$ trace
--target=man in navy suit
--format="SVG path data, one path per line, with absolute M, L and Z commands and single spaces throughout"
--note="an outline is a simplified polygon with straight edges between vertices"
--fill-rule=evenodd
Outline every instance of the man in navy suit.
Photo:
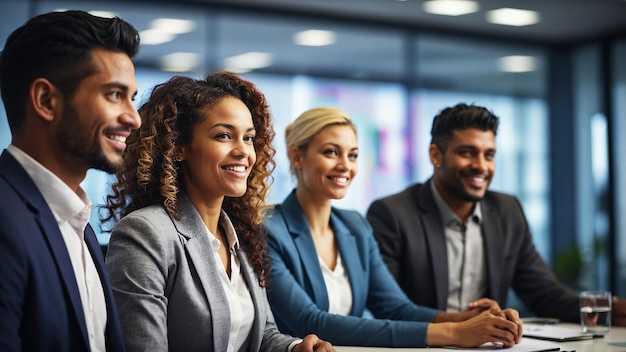
M 133 101 L 137 88 L 132 58 L 139 49 L 138 32 L 128 23 L 118 18 L 111 19 L 96 17 L 82 11 L 51 12 L 35 17 L 9 35 L 0 57 L 0 88 L 12 136 L 11 144 L 0 156 L 0 313 L 0 351 L 119 351 L 124 349 L 119 321 L 101 251 L 94 233 L 88 222 L 92 205 L 80 185 L 90 168 L 113 172 L 121 166 L 126 136 L 141 123 Z

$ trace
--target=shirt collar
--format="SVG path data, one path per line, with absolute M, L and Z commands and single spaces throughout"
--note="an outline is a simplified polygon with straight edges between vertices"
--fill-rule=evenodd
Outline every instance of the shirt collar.
M 430 183 L 431 190 L 433 194 L 434 199 L 441 216 L 443 223 L 447 226 L 461 226 L 462 223 L 459 217 L 455 214 L 442 197 L 438 191 L 434 181 L 432 179 Z M 473 219 L 473 221 L 480 225 L 483 221 L 481 206 L 481 201 L 476 202 L 474 207 L 473 212 L 468 219 Z
M 228 243 L 229 251 L 236 253 L 240 246 L 237 234 L 232 223 L 232 222 L 224 210 L 221 210 L 221 213 L 219 221 L 219 225 L 223 229 L 227 239 Z M 217 251 L 221 242 L 217 237 L 218 236 L 211 235 L 209 230 L 205 226 L 207 233 L 210 237 L 212 245 L 214 250 Z
M 92 204 L 83 189 L 80 186 L 75 192 L 57 176 L 19 148 L 13 145 L 9 145 L 7 150 L 18 162 L 22 166 L 38 188 L 59 224 L 64 221 L 69 221 L 82 232 L 89 221 L 91 206 Z
M 239 242 L 237 234 L 231 221 L 227 214 L 222 209 L 219 222 L 226 235 L 229 245 L 229 249 L 232 251 L 236 251 L 239 247 Z

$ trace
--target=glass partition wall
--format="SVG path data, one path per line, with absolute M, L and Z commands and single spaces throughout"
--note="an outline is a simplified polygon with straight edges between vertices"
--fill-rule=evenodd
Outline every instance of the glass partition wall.
M 331 19 L 299 15 L 260 13 L 209 6 L 142 2 L 50 1 L 42 0 L 29 2 L 5 0 L 0 3 L 0 39 L 3 43 L 10 32 L 30 17 L 48 11 L 72 8 L 116 15 L 129 21 L 141 32 L 143 44 L 135 61 L 140 92 L 137 101 L 139 106 L 153 86 L 175 75 L 201 77 L 208 72 L 224 69 L 235 71 L 256 83 L 267 96 L 274 118 L 277 167 L 269 202 L 280 203 L 294 185 L 287 161 L 283 135 L 285 126 L 306 109 L 324 104 L 346 110 L 354 119 L 359 133 L 359 173 L 345 199 L 337 202 L 339 206 L 364 212 L 373 199 L 399 191 L 411 183 L 426 181 L 432 172 L 427 153 L 432 119 L 443 108 L 461 102 L 484 105 L 502 118 L 497 141 L 497 170 L 491 189 L 516 195 L 523 204 L 537 249 L 549 263 L 562 263 L 564 254 L 554 246 L 556 236 L 571 239 L 577 252 L 586 235 L 561 234 L 562 218 L 576 219 L 581 232 L 592 224 L 597 228 L 615 217 L 616 225 L 604 227 L 606 236 L 623 249 L 615 256 L 605 247 L 602 253 L 606 258 L 624 258 L 624 227 L 622 217 L 624 196 L 623 145 L 620 131 L 624 131 L 624 69 L 616 63 L 624 61 L 626 49 L 623 42 L 615 46 L 614 111 L 612 115 L 591 115 L 574 105 L 572 116 L 555 117 L 551 93 L 556 89 L 575 89 L 551 78 L 552 51 L 543 44 L 516 44 L 510 41 L 419 31 L 403 27 L 355 21 L 348 23 Z M 615 259 L 594 264 L 595 277 L 580 276 L 567 283 L 578 288 L 612 288 L 624 294 L 624 261 Z M 580 208 L 565 213 L 554 198 L 555 176 L 576 185 L 577 196 L 593 200 L 592 204 L 602 204 L 605 220 Z M 565 175 L 555 167 L 554 150 L 560 131 L 572 131 L 569 140 L 578 139 L 571 157 L 578 171 Z M 112 176 L 91 170 L 83 185 L 96 207 L 103 202 Z M 608 150 L 614 151 L 616 205 L 599 201 L 611 190 L 608 176 Z M 3 109 L 0 118 L 0 148 L 11 143 Z M 612 283 L 609 269 L 612 265 L 621 278 Z M 107 232 L 97 232 L 102 245 L 108 244 Z M 94 210 L 91 222 L 98 231 L 98 213 Z M 157 36 L 164 22 L 170 34 Z M 613 133 L 614 145 L 607 144 L 609 133 Z M 587 178 L 586 170 L 593 171 L 594 178 Z M 595 78 L 601 79 L 603 74 L 594 71 Z M 593 159 L 584 151 L 593 149 Z M 588 137 L 573 134 L 589 132 Z M 602 182 L 610 188 L 600 189 Z M 584 121 L 573 117 L 586 116 Z M 571 268 L 566 260 L 565 271 Z

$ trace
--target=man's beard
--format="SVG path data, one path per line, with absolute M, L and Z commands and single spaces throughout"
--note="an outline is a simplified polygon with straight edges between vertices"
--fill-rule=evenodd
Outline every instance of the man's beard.
M 73 155 L 77 159 L 84 163 L 87 167 L 104 171 L 108 173 L 113 173 L 120 169 L 121 163 L 116 164 L 110 161 L 104 153 L 99 143 L 99 138 L 90 134 L 95 132 L 87 129 L 82 126 L 80 121 L 74 108 L 68 105 L 64 110 L 60 124 L 56 136 L 56 141 L 66 153 Z
M 469 192 L 466 187 L 462 181 L 462 175 L 451 182 L 448 182 L 451 180 L 443 181 L 443 185 L 447 188 L 449 193 L 453 195 L 459 199 L 463 201 L 470 202 L 478 202 L 482 200 L 487 192 L 484 192 L 480 195 L 474 195 Z

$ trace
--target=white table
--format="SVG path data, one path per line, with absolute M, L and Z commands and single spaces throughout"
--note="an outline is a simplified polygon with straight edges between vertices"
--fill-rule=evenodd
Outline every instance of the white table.
M 565 351 L 575 350 L 578 352 L 626 352 L 626 327 L 612 327 L 609 333 L 603 338 L 562 343 L 558 343 Z M 441 351 L 453 352 L 453 349 L 435 348 L 396 348 L 374 347 L 333 346 L 337 352 L 378 352 L 385 351 L 402 352 L 426 350 L 430 352 Z M 580 325 L 570 324 L 559 324 L 559 326 L 576 327 Z M 611 345 L 610 342 L 621 342 L 622 346 Z M 503 352 L 508 350 L 502 349 Z

